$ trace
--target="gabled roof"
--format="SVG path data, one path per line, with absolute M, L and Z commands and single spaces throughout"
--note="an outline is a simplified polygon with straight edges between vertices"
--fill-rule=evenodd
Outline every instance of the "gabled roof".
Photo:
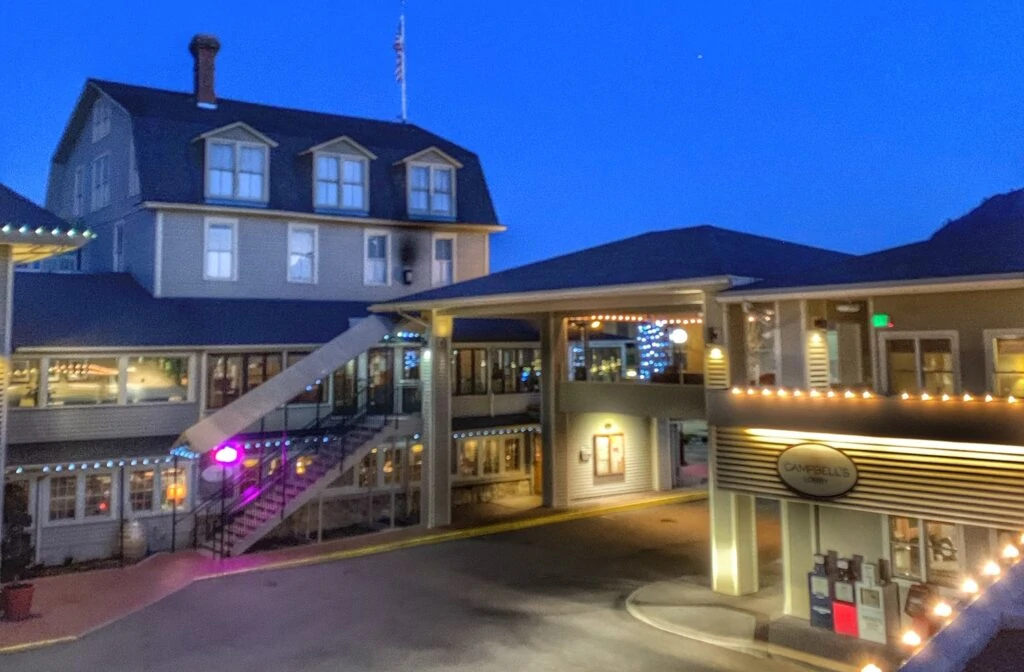
M 0 243 L 12 245 L 14 260 L 19 263 L 43 258 L 77 248 L 93 237 L 92 232 L 80 227 L 76 227 L 6 186 L 0 183 Z
M 325 343 L 349 328 L 351 319 L 369 316 L 365 302 L 237 299 L 155 298 L 125 273 L 71 274 L 20 272 L 14 284 L 13 348 L 83 348 L 284 345 L 292 344 L 313 345 Z M 538 332 L 529 323 L 515 320 L 455 320 L 453 340 L 457 342 L 535 342 L 539 340 Z
M 475 279 L 415 294 L 375 306 L 374 310 L 386 310 L 390 307 L 507 295 L 565 291 L 588 288 L 614 287 L 660 283 L 676 283 L 713 278 L 781 278 L 795 269 L 842 261 L 852 257 L 847 254 L 706 225 L 652 232 L 522 266 Z
M 980 281 L 989 278 L 1024 277 L 1024 189 L 989 197 L 977 207 L 961 217 L 947 223 L 926 240 L 840 261 L 797 270 L 789 274 L 729 290 L 725 295 L 745 296 L 759 293 L 796 293 L 814 288 L 850 288 L 860 285 L 868 287 L 946 282 Z
M 193 139 L 194 142 L 210 138 L 234 129 L 241 129 L 273 148 L 278 146 L 277 142 L 262 133 L 245 122 L 239 121 L 221 127 L 212 129 L 201 134 Z
M 362 145 L 346 135 L 340 136 L 327 140 L 305 150 L 302 154 L 313 153 L 338 144 L 347 144 L 371 160 L 375 160 L 379 157 Z
M 395 163 L 400 164 L 414 162 L 429 154 L 436 154 L 449 163 L 453 165 L 457 168 L 463 168 L 462 163 L 452 156 L 435 146 L 431 146 L 423 149 L 403 158 Z
M 457 223 L 498 225 L 497 217 L 477 154 L 413 124 L 358 118 L 219 98 L 216 109 L 197 108 L 193 94 L 98 80 L 89 80 L 53 158 L 58 163 L 65 161 L 75 136 L 85 125 L 91 104 L 98 95 L 106 94 L 131 116 L 143 201 L 204 204 L 202 145 L 191 141 L 211 131 L 242 122 L 279 145 L 271 151 L 269 188 L 271 209 L 309 213 L 314 212 L 311 196 L 312 160 L 302 154 L 310 148 L 345 135 L 380 158 L 370 163 L 370 218 L 406 220 L 404 171 L 393 164 L 432 146 L 463 164 L 457 175 Z

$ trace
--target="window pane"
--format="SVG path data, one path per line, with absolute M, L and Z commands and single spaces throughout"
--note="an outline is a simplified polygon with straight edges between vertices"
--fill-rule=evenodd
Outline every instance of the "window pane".
M 413 190 L 410 194 L 410 210 L 417 211 L 426 211 L 428 208 L 429 197 L 428 192 Z
M 265 150 L 261 148 L 249 147 L 242 147 L 240 155 L 240 169 L 244 172 L 257 173 L 262 174 L 264 167 L 264 162 Z
M 773 304 L 753 304 L 747 313 L 745 327 L 748 383 L 754 385 L 775 386 L 777 378 L 775 351 L 777 321 Z
M 11 362 L 12 369 L 7 399 L 8 405 L 14 407 L 32 407 L 37 405 L 40 370 L 40 361 L 35 359 L 16 359 Z
M 436 193 L 433 195 L 431 211 L 439 213 L 447 213 L 451 212 L 451 195 Z
M 320 181 L 317 186 L 317 204 L 324 205 L 334 206 L 338 205 L 338 198 L 339 192 L 337 183 L 333 182 L 326 182 Z
M 411 168 L 411 185 L 413 190 L 421 190 L 425 191 L 429 190 L 429 168 L 420 166 Z
M 185 401 L 188 397 L 188 358 L 182 357 L 171 358 L 163 357 L 135 357 L 129 359 L 127 369 L 127 403 L 167 401 Z
M 187 481 L 185 469 L 181 468 L 176 469 L 172 467 L 161 469 L 161 509 L 164 511 L 170 511 L 175 508 L 182 508 L 185 504 L 187 493 Z
M 233 244 L 233 227 L 229 225 L 212 224 L 208 227 L 207 238 L 207 245 L 209 250 L 218 251 L 231 251 Z
M 263 178 L 262 174 L 254 173 L 239 173 L 238 178 L 238 197 L 243 198 L 257 200 L 263 198 Z
M 358 471 L 358 486 L 364 488 L 377 486 L 377 458 L 378 448 L 375 447 L 366 455 L 360 463 Z
M 369 236 L 367 240 L 367 256 L 371 259 L 386 259 L 386 240 L 387 242 L 386 236 L 378 235 Z
M 85 487 L 85 516 L 110 516 L 112 476 L 108 474 L 101 475 L 94 474 L 86 476 Z
M 501 460 L 499 453 L 498 439 L 486 439 L 484 442 L 482 474 L 487 475 L 499 473 Z
M 930 521 L 926 521 L 925 525 L 927 537 L 926 571 L 928 582 L 946 586 L 958 586 L 961 576 L 957 527 L 952 524 Z
M 505 472 L 512 472 L 522 470 L 522 444 L 521 437 L 505 438 L 504 447 L 504 458 L 505 462 L 504 467 Z
M 63 477 L 55 477 L 50 479 L 50 496 L 49 517 L 50 521 L 72 519 L 76 518 L 77 488 L 77 476 L 65 476 Z
M 281 354 L 253 354 L 246 356 L 246 376 L 245 391 L 248 392 L 262 384 L 281 371 Z
M 209 170 L 209 193 L 213 196 L 231 197 L 233 194 L 233 172 L 214 169 Z
M 118 402 L 119 370 L 117 359 L 111 358 L 106 359 L 51 359 L 48 380 L 48 403 L 52 405 L 80 405 L 114 403 Z
M 230 171 L 234 171 L 234 148 L 232 144 L 215 143 L 211 146 L 210 155 L 210 160 L 211 168 L 221 170 Z
M 457 468 L 456 475 L 465 476 L 477 476 L 477 457 L 478 441 L 474 439 L 469 440 L 461 440 L 457 442 L 457 458 L 455 464 Z
M 416 443 L 411 446 L 410 453 L 410 467 L 409 478 L 411 482 L 418 482 L 421 480 L 423 456 L 423 443 Z
M 890 517 L 890 541 L 891 547 L 892 569 L 895 576 L 916 579 L 921 579 L 920 552 L 920 521 L 914 518 Z
M 382 468 L 384 475 L 385 484 L 400 484 L 402 480 L 403 450 L 398 448 L 391 448 L 384 451 L 384 463 Z
M 362 185 L 363 181 L 363 162 L 359 161 L 346 160 L 344 163 L 344 182 L 350 184 L 355 184 Z
M 921 366 L 925 391 L 935 394 L 955 394 L 954 384 L 952 342 L 948 339 L 922 339 L 920 342 Z
M 146 470 L 144 471 L 134 471 L 130 473 L 129 492 L 129 499 L 132 511 L 138 513 L 151 511 L 153 507 L 154 495 L 154 470 Z
M 996 388 L 995 393 L 999 396 L 1024 396 L 1024 338 L 1016 337 L 996 338 L 994 343 L 995 359 L 994 363 Z
M 914 393 L 919 392 L 917 377 L 917 370 L 915 358 L 915 341 L 911 339 L 894 339 L 886 341 L 886 353 L 889 378 L 889 394 L 897 394 L 905 392 Z
M 451 178 L 451 170 L 443 168 L 435 168 L 433 172 L 434 182 L 433 187 L 435 195 L 439 193 L 447 194 L 451 194 L 452 179 Z
M 289 279 L 293 281 L 312 282 L 314 277 L 315 254 L 315 233 L 308 229 L 292 229 L 289 234 Z
M 243 355 L 209 355 L 208 360 L 208 387 L 209 393 L 208 408 L 221 408 L 240 396 L 242 385 Z
M 364 209 L 364 190 L 362 184 L 345 184 L 343 188 L 343 198 L 342 207 L 352 209 Z
M 337 157 L 319 157 L 317 164 L 317 176 L 319 180 L 337 182 L 339 173 L 338 165 L 339 161 Z

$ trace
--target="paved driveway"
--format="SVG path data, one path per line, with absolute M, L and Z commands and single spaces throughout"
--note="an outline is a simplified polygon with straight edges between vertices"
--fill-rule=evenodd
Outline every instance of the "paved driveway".
M 60 670 L 149 671 L 215 670 L 219 672 L 377 670 L 684 670 L 689 671 L 734 670 L 774 672 L 792 668 L 677 638 L 634 621 L 621 607 L 626 595 L 643 583 L 684 574 L 707 573 L 707 508 L 702 503 L 659 507 L 303 568 L 251 574 L 200 582 L 154 606 L 76 642 L 53 648 L 0 657 L 0 668 L 28 672 Z M 778 557 L 776 522 L 762 523 L 764 561 Z

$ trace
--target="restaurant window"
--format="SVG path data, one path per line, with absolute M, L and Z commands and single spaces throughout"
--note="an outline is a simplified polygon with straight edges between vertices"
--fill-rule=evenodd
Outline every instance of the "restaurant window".
M 949 587 L 957 587 L 961 581 L 960 552 L 962 545 L 960 541 L 960 530 L 958 526 L 953 524 L 933 521 L 925 521 L 926 538 L 927 542 L 926 565 L 927 582 Z
M 495 350 L 491 376 L 493 393 L 497 394 L 508 393 L 530 393 L 539 391 L 539 351 L 530 348 L 510 349 L 500 348 Z
M 153 510 L 155 472 L 152 470 L 144 470 L 140 471 L 131 471 L 129 479 L 129 499 L 132 511 L 138 513 L 149 512 Z
M 189 373 L 189 361 L 187 357 L 158 357 L 145 356 L 129 358 L 126 369 L 127 403 L 187 401 L 188 397 Z
M 14 407 L 33 407 L 37 405 L 40 373 L 40 361 L 36 359 L 28 359 L 12 358 L 11 363 L 11 373 L 7 396 L 8 405 Z
M 185 468 L 166 467 L 160 470 L 161 510 L 167 512 L 185 507 L 188 486 Z
M 522 436 L 516 436 L 504 439 L 504 472 L 511 472 L 520 471 L 523 465 L 522 458 Z
M 326 389 L 322 378 L 319 383 L 315 380 L 309 382 L 305 390 L 291 400 L 290 403 L 297 404 L 313 404 L 326 402 Z M 287 368 L 296 364 L 306 357 L 310 353 L 288 353 L 287 358 Z
M 464 395 L 478 395 L 487 393 L 487 351 L 483 349 L 458 349 L 453 351 L 453 372 L 454 378 L 453 395 L 459 396 Z
M 419 482 L 422 477 L 423 451 L 423 443 L 416 443 L 411 446 L 409 453 L 409 478 L 410 482 Z
M 474 476 L 478 475 L 478 466 L 477 462 L 479 442 L 475 439 L 461 439 L 455 441 L 455 459 L 453 460 L 454 474 L 465 477 Z
M 244 355 L 210 355 L 207 360 L 208 380 L 208 396 L 207 407 L 213 409 L 225 406 L 240 396 L 244 377 L 243 372 Z
M 402 351 L 402 380 L 407 381 L 416 381 L 420 379 L 420 370 L 421 352 L 420 348 L 404 348 Z
M 494 475 L 500 473 L 501 461 L 501 457 L 499 453 L 499 443 L 497 438 L 488 438 L 483 441 L 482 475 Z
M 920 553 L 920 537 L 921 521 L 915 518 L 897 517 L 889 517 L 890 527 L 890 554 L 893 576 L 915 580 L 921 580 L 923 576 Z
M 111 474 L 90 474 L 85 477 L 85 517 L 94 517 L 109 516 L 111 512 L 111 504 L 112 478 Z
M 77 512 L 77 476 L 62 476 L 60 477 L 52 477 L 49 481 L 49 520 L 54 521 L 75 519 Z
M 54 359 L 50 361 L 47 392 L 47 404 L 52 405 L 79 405 L 114 404 L 118 402 L 119 388 L 119 368 L 117 359 L 113 358 L 91 359 Z
M 372 448 L 368 454 L 361 460 L 358 473 L 358 485 L 362 488 L 377 487 L 377 460 L 378 448 Z
M 748 385 L 773 386 L 777 384 L 777 369 L 776 346 L 778 335 L 778 326 L 774 303 L 749 304 L 745 318 L 745 332 L 746 366 Z
M 994 353 L 994 392 L 997 396 L 1004 397 L 1012 396 L 1019 397 L 1024 397 L 1024 337 L 1016 336 L 995 338 L 993 343 Z
M 390 448 L 384 451 L 384 463 L 382 468 L 385 484 L 391 485 L 400 484 L 402 480 L 402 468 L 403 450 L 399 448 Z
M 933 395 L 952 394 L 956 393 L 956 360 L 954 350 L 953 339 L 948 337 L 912 338 L 892 337 L 884 336 L 886 373 L 888 382 L 887 389 L 889 394 L 911 393 L 917 394 L 926 392 Z
M 246 371 L 244 387 L 244 392 L 248 392 L 261 385 L 281 371 L 281 354 L 254 354 L 246 355 Z

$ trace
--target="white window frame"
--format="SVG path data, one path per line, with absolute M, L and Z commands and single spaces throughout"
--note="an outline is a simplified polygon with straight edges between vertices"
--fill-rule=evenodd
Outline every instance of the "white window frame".
M 269 199 L 270 155 L 270 146 L 260 142 L 225 139 L 214 136 L 205 139 L 204 188 L 204 194 L 207 199 L 260 203 L 267 203 Z M 252 198 L 239 196 L 239 176 L 241 172 L 241 152 L 243 148 L 257 148 L 264 152 L 262 191 L 260 198 Z M 211 154 L 214 144 L 232 145 L 233 159 L 232 194 L 228 196 L 211 193 L 209 175 L 211 167 Z
M 141 191 L 140 178 L 139 180 L 138 167 L 134 139 L 129 142 L 129 164 L 128 187 L 128 196 L 134 196 L 139 195 Z
M 431 248 L 431 274 L 432 286 L 436 287 L 456 283 L 457 236 L 454 234 L 444 234 L 436 233 L 432 235 Z M 450 279 L 449 283 L 441 282 L 439 278 L 439 265 L 440 261 L 437 257 L 437 242 L 441 240 L 450 240 L 452 251 Z
M 986 378 L 987 392 L 994 393 L 997 388 L 995 362 L 995 340 L 999 338 L 1024 338 L 1024 327 L 1014 329 L 1010 328 L 988 329 L 983 330 L 986 373 Z
M 204 221 L 204 236 L 202 262 L 203 280 L 232 282 L 238 280 L 239 251 L 238 220 L 229 218 L 207 217 Z M 212 276 L 208 274 L 208 255 L 210 251 L 209 246 L 209 233 L 211 226 L 230 226 L 232 234 L 231 265 L 230 277 Z
M 92 108 L 92 142 L 95 143 L 109 135 L 111 128 L 111 117 L 112 113 L 110 101 L 101 95 L 95 101 Z
M 104 152 L 93 159 L 90 165 L 91 180 L 90 181 L 91 187 L 90 210 L 95 211 L 107 207 L 111 203 L 110 182 L 110 152 Z M 101 170 L 98 176 L 98 170 L 101 165 L 105 166 L 105 180 L 100 179 L 103 177 Z
M 365 213 L 369 211 L 369 161 L 367 157 L 351 153 L 337 152 L 314 152 L 313 169 L 314 174 L 312 199 L 315 208 L 338 210 L 346 212 Z M 344 165 L 345 161 L 356 162 L 362 164 L 362 173 L 363 207 L 359 208 L 348 207 L 344 206 Z M 318 197 L 318 186 L 320 181 L 319 172 L 319 162 L 321 158 L 330 158 L 338 161 L 338 172 L 337 187 L 338 199 L 336 203 L 321 202 Z
M 113 224 L 112 235 L 112 270 L 115 272 L 123 272 L 124 254 L 125 220 L 118 220 Z
M 74 216 L 81 216 L 85 214 L 85 195 L 87 191 L 85 176 L 85 167 L 81 165 L 75 168 L 72 199 L 72 212 Z
M 959 394 L 962 389 L 960 358 L 959 333 L 955 330 L 926 330 L 924 331 L 884 331 L 878 333 L 878 360 L 880 375 L 880 390 L 883 394 L 887 394 L 889 389 L 889 375 L 887 353 L 887 342 L 891 340 L 913 340 L 915 344 L 915 363 L 918 387 L 923 387 L 923 374 L 920 362 L 920 341 L 931 339 L 950 339 L 953 359 L 953 370 L 954 394 Z
M 302 284 L 317 284 L 318 280 L 319 244 L 319 229 L 318 225 L 289 223 L 287 233 L 286 280 L 291 283 Z M 293 278 L 291 274 L 292 242 L 292 233 L 298 231 L 311 232 L 313 238 L 311 268 L 311 277 L 308 279 L 299 279 Z
M 368 229 L 364 231 L 363 256 L 363 268 L 364 272 L 363 276 L 364 286 L 390 286 L 392 283 L 392 272 L 393 268 L 392 259 L 392 237 L 389 231 L 375 229 Z M 371 237 L 385 236 L 385 283 L 372 282 L 369 276 L 370 263 L 369 252 L 369 244 Z
M 425 215 L 429 217 L 455 218 L 457 210 L 456 204 L 457 200 L 457 171 L 455 166 L 445 163 L 423 162 L 409 162 L 407 169 L 407 198 L 408 210 L 409 214 Z M 439 211 L 434 209 L 434 171 L 445 170 L 451 172 L 451 208 L 447 211 Z M 411 175 L 415 168 L 428 168 L 428 200 L 427 209 L 413 209 L 411 196 L 413 191 Z

